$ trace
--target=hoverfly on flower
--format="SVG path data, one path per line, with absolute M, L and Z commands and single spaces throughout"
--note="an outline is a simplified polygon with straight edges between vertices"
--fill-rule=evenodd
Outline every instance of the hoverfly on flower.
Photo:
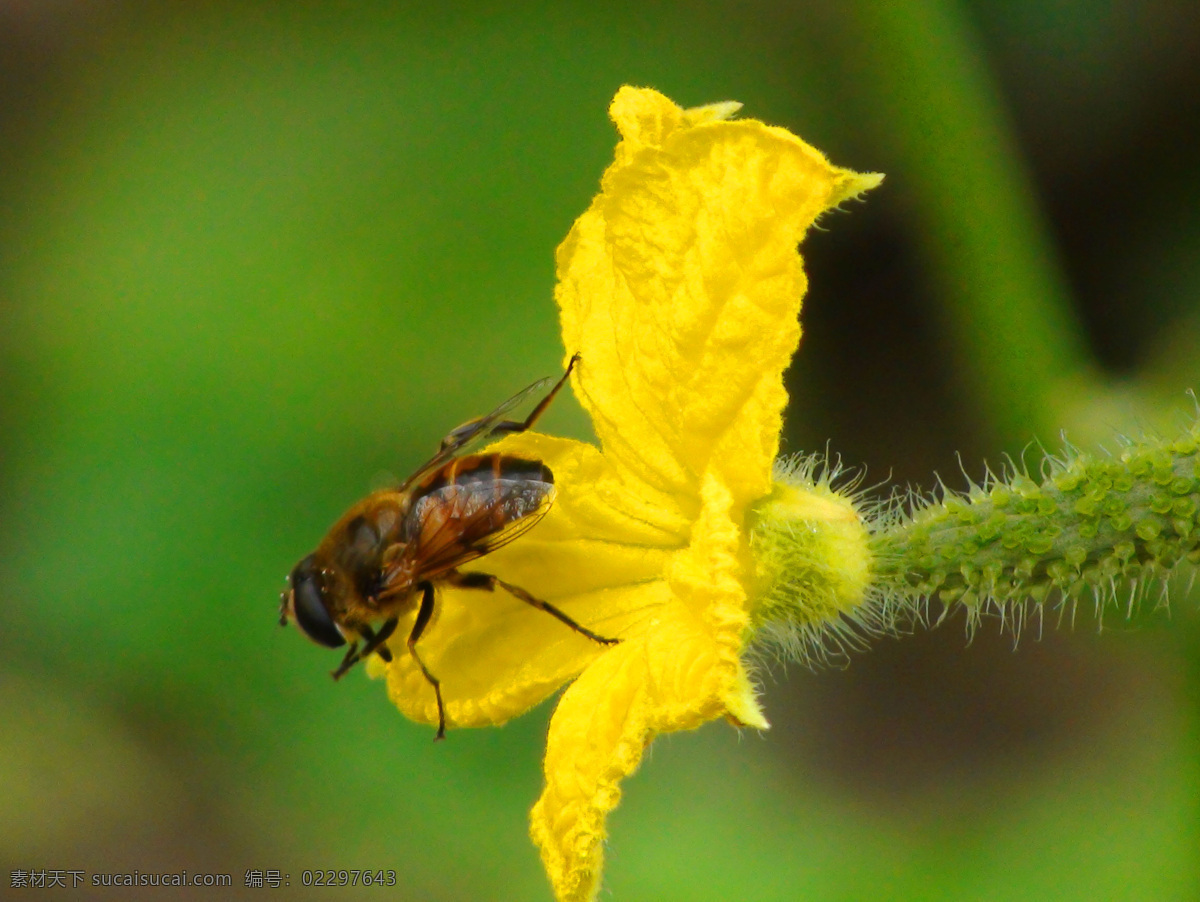
M 333 676 L 337 680 L 355 664 L 373 654 L 390 663 L 389 641 L 403 616 L 417 609 L 406 643 L 408 651 L 435 692 L 439 719 L 436 739 L 445 738 L 446 718 L 440 680 L 427 668 L 416 646 L 434 614 L 438 585 L 486 591 L 502 590 L 596 642 L 608 646 L 618 641 L 593 632 L 551 604 L 490 573 L 461 571 L 457 568 L 510 543 L 538 523 L 554 502 L 554 475 L 542 461 L 498 453 L 472 455 L 467 452 L 493 438 L 530 429 L 560 391 L 580 358 L 575 354 L 565 372 L 523 421 L 504 419 L 505 415 L 542 389 L 550 380 L 542 379 L 508 399 L 489 414 L 458 426 L 442 440 L 439 451 L 398 487 L 378 490 L 352 506 L 333 526 L 314 552 L 300 561 L 289 575 L 289 589 L 281 594 L 280 624 L 293 620 L 301 632 L 318 644 L 332 648 L 350 645 Z

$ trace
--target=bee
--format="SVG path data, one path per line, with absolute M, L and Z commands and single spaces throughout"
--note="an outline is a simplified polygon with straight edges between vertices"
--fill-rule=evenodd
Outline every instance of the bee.
M 333 526 L 315 550 L 296 565 L 281 596 L 280 625 L 293 619 L 301 632 L 317 644 L 332 648 L 350 645 L 332 677 L 337 680 L 359 661 L 374 653 L 389 663 L 393 657 L 387 644 L 403 616 L 417 608 L 406 648 L 435 692 L 439 721 L 436 740 L 445 737 L 446 719 L 440 680 L 424 664 L 417 646 L 434 612 L 438 585 L 492 592 L 501 589 L 598 644 L 611 645 L 619 641 L 594 633 L 551 604 L 494 575 L 479 571 L 462 572 L 458 568 L 511 542 L 532 528 L 548 511 L 555 496 L 554 475 L 543 462 L 502 454 L 469 455 L 468 450 L 496 437 L 529 430 L 554 399 L 581 358 L 575 354 L 565 372 L 522 422 L 503 417 L 546 386 L 550 379 L 539 380 L 507 400 L 489 414 L 458 426 L 443 439 L 437 452 L 398 487 L 379 490 L 352 506 Z

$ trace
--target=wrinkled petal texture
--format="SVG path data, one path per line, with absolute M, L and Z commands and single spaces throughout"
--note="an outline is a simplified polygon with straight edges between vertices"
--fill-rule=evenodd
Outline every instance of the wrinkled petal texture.
M 559 899 L 584 900 L 594 897 L 602 864 L 605 817 L 620 800 L 619 781 L 636 769 L 643 751 L 658 733 L 694 728 L 723 715 L 760 728 L 765 726 L 738 655 L 746 622 L 737 530 L 730 519 L 729 492 L 711 480 L 703 490 L 704 511 L 696 525 L 691 545 L 674 553 L 666 569 L 670 594 L 646 629 L 596 659 L 565 693 L 551 721 L 545 764 L 546 787 L 531 814 L 531 830 Z
M 606 454 L 625 481 L 641 483 L 647 497 L 691 520 L 697 515 L 700 475 L 710 469 L 728 485 L 739 507 L 768 494 L 786 397 L 781 376 L 800 340 L 799 310 L 806 283 L 796 246 L 817 215 L 846 196 L 861 176 L 832 167 L 819 152 L 784 130 L 753 121 L 703 121 L 656 92 L 623 87 L 609 110 L 622 135 L 615 162 L 603 176 L 601 191 L 558 250 L 558 297 L 566 353 L 583 353 L 576 387 Z
M 821 154 L 787 132 L 752 121 L 719 121 L 728 104 L 686 112 L 652 90 L 622 88 L 609 110 L 623 137 L 597 197 L 558 251 L 558 296 L 566 354 L 582 354 L 572 385 L 594 422 L 606 470 L 593 502 L 634 511 L 629 541 L 640 542 L 648 534 L 674 539 L 656 547 L 656 572 L 647 581 L 628 585 L 616 628 L 623 643 L 581 662 L 586 669 L 565 694 L 552 720 L 545 764 L 546 788 L 532 812 L 532 831 L 559 899 L 591 900 L 599 887 L 605 817 L 620 799 L 619 781 L 637 767 L 645 746 L 660 732 L 692 728 L 720 716 L 760 728 L 766 726 L 740 657 L 748 625 L 747 588 L 751 572 L 743 526 L 747 506 L 769 492 L 786 397 L 781 377 L 799 341 L 798 313 L 806 282 L 795 247 L 819 213 L 879 181 L 830 166 Z M 604 564 L 579 554 L 583 572 Z

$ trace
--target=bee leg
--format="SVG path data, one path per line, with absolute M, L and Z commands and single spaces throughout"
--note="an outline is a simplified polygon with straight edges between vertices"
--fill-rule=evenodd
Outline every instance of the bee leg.
M 495 423 L 492 427 L 492 433 L 495 435 L 519 433 L 529 430 L 546 410 L 562 387 L 567 381 L 575 365 L 581 358 L 581 354 L 577 353 L 572 356 L 564 374 L 532 411 L 524 421 L 514 421 L 508 420 Z
M 522 601 L 554 617 L 575 631 L 602 645 L 616 645 L 619 639 L 600 636 L 577 622 L 561 610 L 549 603 L 535 597 L 522 588 L 506 582 L 491 574 L 475 572 L 461 573 L 454 571 L 445 577 L 447 583 L 462 588 L 492 591 L 498 586 Z
M 367 642 L 359 655 L 360 660 L 366 657 L 375 652 L 386 662 L 390 663 L 393 659 L 390 650 L 384 643 L 394 632 L 398 623 L 398 618 L 393 617 L 384 623 L 377 633 L 372 632 L 369 627 L 361 627 L 359 632 Z
M 417 585 L 422 593 L 422 600 L 412 629 L 406 643 L 409 652 L 434 690 L 438 709 L 439 723 L 435 741 L 445 739 L 446 720 L 444 704 L 440 687 L 440 681 L 429 671 L 416 650 L 416 644 L 430 620 L 434 609 L 435 592 L 433 584 L 427 580 Z
M 356 628 L 365 644 L 360 652 L 357 640 L 352 643 L 338 668 L 332 674 L 333 679 L 337 680 L 359 661 L 364 659 L 372 653 L 377 653 L 386 662 L 391 662 L 392 658 L 390 650 L 383 644 L 392 634 L 396 628 L 398 622 L 397 618 L 390 618 L 376 634 L 367 624 Z
M 356 641 L 351 643 L 340 665 L 331 675 L 335 681 L 339 679 L 358 661 L 360 656 L 358 652 L 358 642 Z

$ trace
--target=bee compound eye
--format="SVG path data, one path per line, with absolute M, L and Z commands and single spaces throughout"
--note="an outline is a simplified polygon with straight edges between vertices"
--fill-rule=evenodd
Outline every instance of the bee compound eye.
M 339 647 L 345 644 L 345 638 L 335 625 L 325 602 L 325 590 L 320 571 L 309 557 L 296 566 L 291 577 L 293 611 L 297 624 L 303 633 L 316 643 L 331 648 Z

